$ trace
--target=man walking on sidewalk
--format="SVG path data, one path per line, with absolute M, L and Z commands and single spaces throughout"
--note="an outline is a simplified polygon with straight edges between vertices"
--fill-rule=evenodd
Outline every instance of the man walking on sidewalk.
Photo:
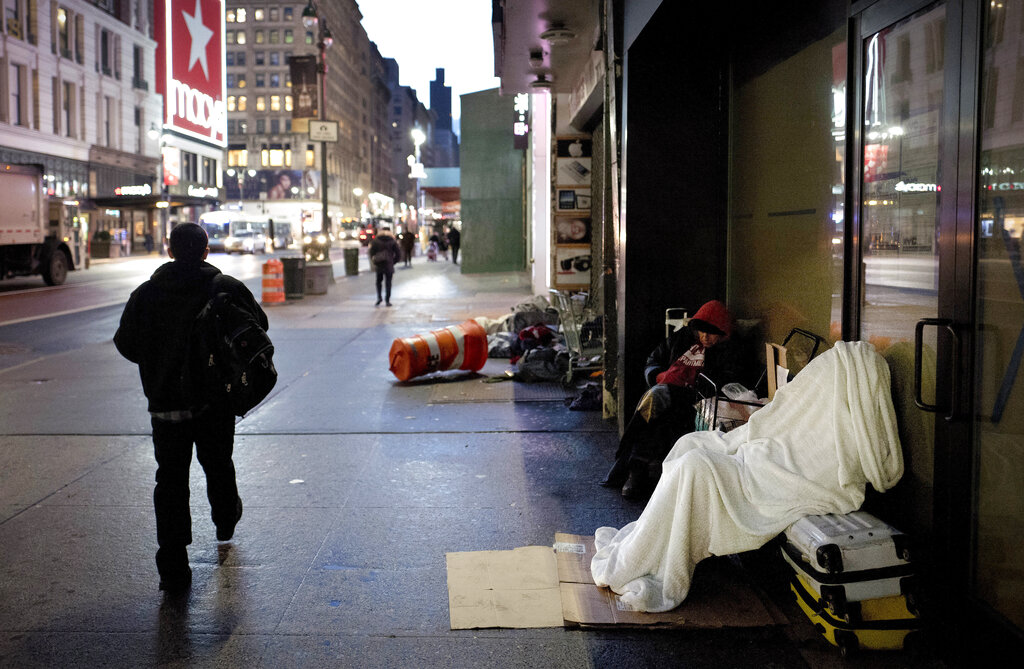
M 267 317 L 245 285 L 204 261 L 209 251 L 207 233 L 196 223 L 182 223 L 171 229 L 168 254 L 174 260 L 161 266 L 133 292 L 123 312 L 114 342 L 121 355 L 137 364 L 151 417 L 153 443 L 157 468 L 154 495 L 158 549 L 156 557 L 161 589 L 175 595 L 190 588 L 192 576 L 186 548 L 192 541 L 189 501 L 189 474 L 193 444 L 207 480 L 207 492 L 218 541 L 230 540 L 243 509 L 238 493 L 233 462 L 234 414 L 229 408 L 193 405 L 191 389 L 184 387 L 182 371 L 188 367 L 190 330 L 197 315 L 212 295 L 214 278 L 218 292 L 229 293 L 239 306 L 252 314 L 266 331 Z

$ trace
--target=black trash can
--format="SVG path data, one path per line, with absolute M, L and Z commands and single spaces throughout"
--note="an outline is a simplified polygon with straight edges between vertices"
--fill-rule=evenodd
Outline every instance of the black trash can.
M 345 272 L 346 276 L 353 276 L 358 275 L 359 248 L 355 247 L 347 247 L 343 249 Z
M 284 282 L 284 290 L 286 299 L 302 299 L 304 295 L 305 283 L 305 260 L 301 257 L 284 257 L 280 259 L 283 264 L 284 274 L 283 280 Z

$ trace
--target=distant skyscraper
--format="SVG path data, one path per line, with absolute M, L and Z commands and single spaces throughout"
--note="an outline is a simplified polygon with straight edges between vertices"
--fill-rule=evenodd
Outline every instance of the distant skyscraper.
M 430 83 L 430 108 L 436 117 L 436 121 L 432 138 L 433 148 L 432 157 L 433 161 L 427 166 L 434 167 L 455 167 L 459 165 L 459 149 L 458 140 L 453 131 L 452 116 L 452 94 L 451 87 L 444 84 L 445 74 L 444 68 L 436 68 L 435 80 Z

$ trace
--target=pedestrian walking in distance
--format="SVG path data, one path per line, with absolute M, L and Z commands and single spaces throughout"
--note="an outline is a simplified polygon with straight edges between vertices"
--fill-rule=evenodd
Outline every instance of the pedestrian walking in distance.
M 413 254 L 415 242 L 415 235 L 407 230 L 401 234 L 400 245 L 402 252 L 403 262 L 405 267 L 411 267 L 411 259 Z
M 391 295 L 393 274 L 395 265 L 401 257 L 401 251 L 392 233 L 389 225 L 382 225 L 377 235 L 371 243 L 368 252 L 373 266 L 376 272 L 376 292 L 377 296 L 376 307 L 382 303 L 382 283 L 384 287 L 383 300 L 388 307 L 392 306 L 390 299 Z
M 452 252 L 452 261 L 454 264 L 458 264 L 458 256 L 461 243 L 461 236 L 458 228 L 453 227 L 449 229 L 447 235 L 448 243 Z
M 233 459 L 234 416 L 230 408 L 215 406 L 196 406 L 182 371 L 190 367 L 189 346 L 191 327 L 201 309 L 210 300 L 215 278 L 218 293 L 228 293 L 240 307 L 250 312 L 266 331 L 267 317 L 249 290 L 242 283 L 204 261 L 209 251 L 207 233 L 195 222 L 176 225 L 170 233 L 168 254 L 173 260 L 161 266 L 130 295 L 113 341 L 122 356 L 137 364 L 151 417 L 153 445 L 157 467 L 154 500 L 158 549 L 156 555 L 160 589 L 174 595 L 188 590 L 193 580 L 186 547 L 193 542 L 189 500 L 189 474 L 193 444 L 207 481 L 207 494 L 218 541 L 229 541 L 242 514 L 242 503 L 238 493 Z

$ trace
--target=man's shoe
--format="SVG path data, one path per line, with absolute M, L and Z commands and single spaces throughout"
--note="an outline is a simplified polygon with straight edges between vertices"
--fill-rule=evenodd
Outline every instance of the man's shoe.
M 234 521 L 229 524 L 217 527 L 216 534 L 217 540 L 222 542 L 230 540 L 233 536 L 234 530 L 238 521 L 242 517 L 243 507 L 241 499 L 238 497 L 236 508 L 237 512 Z
M 605 479 L 600 482 L 599 485 L 610 488 L 621 488 L 627 480 L 629 472 L 628 465 L 623 462 L 617 461 L 609 471 Z
M 162 574 L 159 584 L 159 589 L 170 595 L 178 595 L 183 593 L 190 589 L 192 581 L 192 571 L 190 567 L 186 566 L 182 571 L 164 576 Z
M 375 304 L 375 306 L 379 306 L 381 304 L 382 300 L 381 298 L 378 298 Z
M 622 488 L 621 493 L 624 498 L 632 500 L 638 500 L 643 499 L 649 496 L 651 492 L 651 487 L 650 482 L 647 476 L 635 470 L 631 471 L 625 483 Z

